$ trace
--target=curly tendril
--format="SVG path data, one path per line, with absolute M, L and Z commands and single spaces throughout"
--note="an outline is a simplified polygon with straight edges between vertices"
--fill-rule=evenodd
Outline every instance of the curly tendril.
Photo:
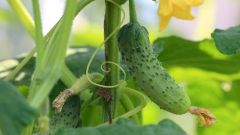
M 124 81 L 126 77 L 126 73 L 124 69 L 118 64 L 114 62 L 108 61 L 106 61 L 102 63 L 101 66 L 101 70 L 108 73 L 109 71 L 110 73 L 111 69 L 107 70 L 104 68 L 104 65 L 108 64 L 112 64 L 116 66 L 122 71 L 124 76 Z
M 125 13 L 123 8 L 117 3 L 111 0 L 106 0 L 109 2 L 110 2 L 116 6 L 121 10 L 123 16 L 120 23 L 119 24 L 114 30 L 112 33 L 111 32 L 107 38 L 106 36 L 106 38 L 99 46 L 94 52 L 91 57 L 87 65 L 86 74 L 88 81 L 94 85 L 97 86 L 104 88 L 113 88 L 117 87 L 122 83 L 115 84 L 117 85 L 112 85 L 108 86 L 106 85 L 102 85 L 94 82 L 94 80 L 93 82 L 89 76 L 89 70 L 91 63 L 92 65 L 93 60 L 97 53 L 106 42 L 119 30 L 124 21 L 125 17 Z M 123 68 L 118 64 L 114 62 L 108 61 L 104 61 L 106 62 L 102 63 L 101 68 L 103 72 L 110 72 L 111 68 L 110 70 L 105 70 L 103 67 L 103 65 L 108 64 L 112 64 L 116 66 L 123 72 L 124 76 L 124 81 L 126 78 L 126 74 Z

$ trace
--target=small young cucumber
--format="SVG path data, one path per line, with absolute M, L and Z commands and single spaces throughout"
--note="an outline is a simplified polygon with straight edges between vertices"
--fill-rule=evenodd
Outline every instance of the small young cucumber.
M 122 59 L 124 63 L 128 66 L 129 71 L 135 81 L 144 92 L 146 95 L 162 109 L 177 114 L 182 114 L 187 112 L 189 108 L 191 103 L 189 98 L 187 94 L 175 81 L 162 66 L 154 54 L 148 38 L 148 31 L 142 26 L 136 22 L 130 22 L 121 28 L 118 34 L 118 38 L 119 48 L 122 55 Z
M 80 118 L 80 100 L 79 96 L 74 95 L 67 100 L 62 109 L 61 112 L 57 112 L 52 115 L 50 122 L 50 130 L 48 135 L 54 135 L 56 131 L 57 131 L 62 128 L 76 128 L 78 126 Z

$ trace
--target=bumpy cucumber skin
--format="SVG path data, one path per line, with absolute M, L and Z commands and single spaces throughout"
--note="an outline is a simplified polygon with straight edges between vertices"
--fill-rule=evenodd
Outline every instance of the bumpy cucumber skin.
M 61 112 L 57 112 L 52 115 L 50 122 L 50 130 L 48 134 L 46 135 L 55 135 L 55 132 L 62 128 L 76 128 L 79 122 L 80 118 L 80 100 L 78 96 L 74 95 L 67 100 L 62 109 Z
M 122 55 L 122 59 L 124 63 L 128 66 L 130 73 L 135 81 L 144 92 L 147 96 L 161 108 L 172 113 L 179 114 L 183 114 L 187 112 L 191 104 L 190 100 L 187 94 L 175 81 L 162 66 L 160 62 L 159 62 L 154 54 L 149 41 L 148 35 L 148 31 L 144 27 L 137 23 L 128 23 L 121 28 L 118 34 L 118 38 L 119 48 Z

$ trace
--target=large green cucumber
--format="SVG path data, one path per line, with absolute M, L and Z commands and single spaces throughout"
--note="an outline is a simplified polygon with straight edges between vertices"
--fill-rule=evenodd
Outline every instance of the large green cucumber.
M 182 114 L 187 112 L 189 108 L 191 103 L 189 98 L 187 94 L 176 82 L 168 73 L 162 66 L 154 54 L 148 38 L 148 31 L 142 26 L 139 23 L 135 22 L 134 23 L 130 22 L 121 28 L 118 34 L 118 38 L 119 48 L 122 55 L 122 59 L 124 63 L 128 66 L 129 71 L 135 81 L 144 92 L 146 95 L 162 109 L 177 114 Z

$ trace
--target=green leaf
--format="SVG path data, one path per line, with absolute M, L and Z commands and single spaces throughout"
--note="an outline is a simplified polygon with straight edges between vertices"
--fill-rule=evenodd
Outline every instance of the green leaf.
M 138 126 L 134 125 L 134 123 L 128 120 L 122 119 L 121 119 L 115 124 L 109 125 L 96 128 L 88 128 L 68 129 L 64 129 L 60 130 L 54 135 L 141 135 L 139 134 L 146 135 L 186 135 L 186 133 L 176 124 L 172 121 L 167 119 L 162 121 L 157 125 L 142 126 Z
M 216 44 L 217 49 L 224 54 L 229 54 L 229 55 L 233 54 L 237 54 L 240 53 L 240 26 L 234 26 L 236 27 L 232 27 L 226 30 L 222 30 L 216 29 L 212 34 L 212 36 Z
M 0 80 L 0 125 L 0 129 L 4 135 L 20 135 L 22 129 L 32 122 L 35 118 L 37 116 L 36 111 L 29 106 L 24 98 L 21 94 L 20 95 L 14 86 L 13 86 L 9 83 L 2 80 Z
M 75 47 L 70 49 L 73 51 L 75 51 L 76 52 L 70 55 L 66 58 L 66 63 L 69 68 L 75 75 L 79 77 L 80 76 L 84 74 L 86 70 L 87 64 L 91 56 L 95 50 L 95 48 L 86 46 L 84 47 Z M 104 54 L 103 50 L 100 50 L 96 55 L 94 60 L 91 66 L 89 71 L 92 72 L 102 72 L 101 69 L 101 65 L 104 60 L 105 55 Z
M 154 53 L 159 52 L 158 59 L 163 63 L 164 67 L 170 68 L 173 67 L 187 67 L 200 68 L 200 69 L 219 73 L 226 74 L 232 74 L 240 71 L 240 65 L 239 58 L 240 60 L 240 55 L 230 56 L 226 56 L 222 54 L 215 48 L 215 43 L 211 40 L 205 40 L 197 42 L 188 40 L 182 39 L 178 37 L 167 37 L 165 38 L 160 38 L 155 41 L 153 45 L 154 50 L 159 50 Z

